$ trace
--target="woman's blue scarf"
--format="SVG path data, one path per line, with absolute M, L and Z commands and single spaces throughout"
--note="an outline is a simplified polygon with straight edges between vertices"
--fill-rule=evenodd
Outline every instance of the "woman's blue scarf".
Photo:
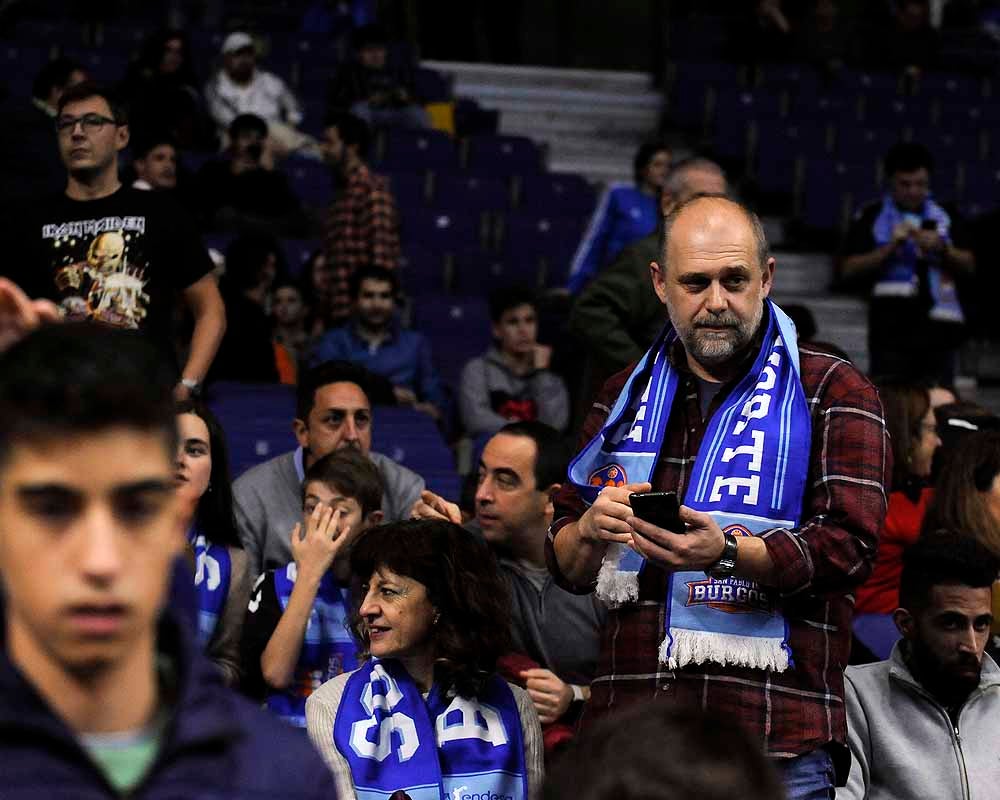
M 811 429 L 809 409 L 800 380 L 797 340 L 793 323 L 777 306 L 767 300 L 765 333 L 754 363 L 709 420 L 683 501 L 688 507 L 711 514 L 723 530 L 751 537 L 775 528 L 794 528 L 800 518 L 809 464 Z M 703 572 L 671 573 L 666 606 L 666 627 L 659 660 L 673 669 L 707 661 L 781 671 L 789 666 L 791 655 L 787 642 L 787 626 L 779 608 L 777 592 L 743 578 L 712 579 Z M 667 358 L 678 335 L 669 323 L 632 372 L 601 430 L 570 464 L 569 477 L 586 503 L 591 504 L 604 486 L 651 482 L 661 452 L 680 376 Z M 599 574 L 597 592 L 605 601 L 615 605 L 638 600 L 638 576 L 645 562 L 633 549 L 611 544 Z
M 231 578 L 231 562 L 228 550 L 225 546 L 209 542 L 204 534 L 193 527 L 188 533 L 188 540 L 195 554 L 195 571 L 194 582 L 198 600 L 198 615 L 197 638 L 203 649 L 207 647 L 214 634 L 227 600 Z
M 484 695 L 479 700 L 443 695 L 435 685 L 425 701 L 414 681 L 395 659 L 372 660 L 348 678 L 332 731 L 334 744 L 349 764 L 358 800 L 385 800 L 400 789 L 416 800 L 528 800 L 528 791 L 522 728 L 515 698 L 506 682 L 495 674 L 489 681 Z
M 328 570 L 320 584 L 309 618 L 292 683 L 287 689 L 269 694 L 266 703 L 268 709 L 293 726 L 306 728 L 305 700 L 324 682 L 342 673 L 355 669 L 357 665 L 356 645 L 349 628 L 349 591 L 340 585 Z M 295 584 L 297 573 L 296 564 L 292 562 L 274 572 L 275 590 L 282 612 L 286 609 Z
M 918 267 L 919 256 L 916 245 L 910 238 L 899 244 L 884 266 L 882 273 L 873 290 L 873 295 L 877 297 L 916 297 L 920 291 Z M 901 211 L 890 196 L 885 195 L 880 212 L 873 225 L 872 234 L 877 245 L 882 246 L 892 241 L 894 228 L 901 223 L 907 223 L 918 229 L 924 220 L 933 220 L 937 226 L 936 230 L 945 242 L 949 242 L 951 219 L 947 212 L 931 199 L 925 201 L 923 210 L 919 213 Z M 938 267 L 940 256 L 932 252 L 923 256 L 927 266 L 927 288 L 932 305 L 929 315 L 934 320 L 959 323 L 965 322 L 954 281 Z

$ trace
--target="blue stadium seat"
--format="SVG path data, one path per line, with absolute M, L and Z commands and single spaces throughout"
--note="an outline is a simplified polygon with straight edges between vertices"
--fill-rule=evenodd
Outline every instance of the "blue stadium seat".
M 404 240 L 418 243 L 431 250 L 441 253 L 452 253 L 482 245 L 483 237 L 481 216 L 477 213 L 463 209 L 420 208 L 408 210 L 402 218 Z
M 429 293 L 438 293 L 445 290 L 445 281 L 444 260 L 442 254 L 429 249 L 417 242 L 406 240 L 402 243 L 399 267 L 400 279 L 405 293 L 413 297 L 421 297 Z
M 936 99 L 946 102 L 973 102 L 982 101 L 984 94 L 984 82 L 982 78 L 968 74 L 927 72 L 922 74 L 916 86 L 916 95 L 923 98 Z
M 903 139 L 901 128 L 870 128 L 851 125 L 837 128 L 836 133 L 836 146 L 835 151 L 842 160 L 858 161 L 881 158 L 895 144 Z
M 427 204 L 427 174 L 422 172 L 390 172 L 383 175 L 390 180 L 391 189 L 398 208 L 402 210 L 422 207 Z
M 521 285 L 534 289 L 540 288 L 541 261 L 538 257 L 518 259 L 511 259 L 492 253 L 485 253 L 477 249 L 473 249 L 456 254 L 454 276 L 454 282 L 456 290 L 463 293 L 487 293 L 496 288 L 513 285 Z
M 799 158 L 808 161 L 830 157 L 832 146 L 832 130 L 829 124 L 806 122 L 791 124 L 784 120 L 759 120 L 755 126 L 756 149 L 755 170 L 757 186 L 765 192 L 792 194 L 795 185 L 796 167 Z
M 332 202 L 334 194 L 333 179 L 330 167 L 321 162 L 302 158 L 292 158 L 287 161 L 283 170 L 288 177 L 292 190 L 302 203 L 307 206 L 317 208 L 324 208 Z
M 451 81 L 444 75 L 434 70 L 420 67 L 413 71 L 414 90 L 417 98 L 423 103 L 449 102 L 452 98 L 452 88 Z
M 590 217 L 596 203 L 596 190 L 583 176 L 573 173 L 543 173 L 535 175 L 524 175 L 520 181 L 520 197 L 519 210 L 536 215 L 571 216 Z
M 862 108 L 863 123 L 868 127 L 901 130 L 907 127 L 926 127 L 933 119 L 933 106 L 922 99 L 908 101 L 896 98 L 887 101 L 884 97 L 874 96 L 865 98 Z
M 482 175 L 476 172 L 462 172 L 439 172 L 434 175 L 434 203 L 436 207 L 451 209 L 464 209 L 480 212 L 505 211 L 510 205 L 510 190 L 506 181 L 500 178 Z
M 209 387 L 208 398 L 209 405 L 218 417 L 226 435 L 232 473 L 234 478 L 253 466 L 290 450 L 298 445 L 291 431 L 291 422 L 295 415 L 295 396 L 293 387 L 277 384 L 246 384 L 225 382 L 213 384 Z
M 772 64 L 759 67 L 758 87 L 770 90 L 786 90 L 794 96 L 813 96 L 819 93 L 821 89 L 821 83 L 819 73 L 814 66 L 806 64 Z
M 454 143 L 446 133 L 434 130 L 418 131 L 392 128 L 385 131 L 384 152 L 376 165 L 380 171 L 388 171 L 453 170 L 458 168 L 458 159 Z
M 884 660 L 888 659 L 895 644 L 899 639 L 900 635 L 891 614 L 859 614 L 854 619 L 852 624 L 854 636 L 874 655 L 879 659 Z
M 527 137 L 498 135 L 494 136 L 471 136 L 467 141 L 467 150 L 466 165 L 469 169 L 499 176 L 508 176 L 518 174 L 530 174 L 540 172 L 543 168 L 541 151 L 536 143 Z
M 491 329 L 487 298 L 480 296 L 458 296 L 428 295 L 413 305 L 414 329 L 421 331 L 429 340 L 441 376 L 447 385 L 457 388 L 461 371 L 467 361 L 484 353 L 491 343 Z
M 846 224 L 852 210 L 879 195 L 875 158 L 864 162 L 854 163 L 823 161 L 812 161 L 807 164 L 801 202 L 801 220 L 809 229 L 825 231 L 840 231 Z
M 1000 164 L 995 163 L 988 165 L 966 165 L 964 184 L 964 189 L 962 196 L 961 207 L 964 213 L 970 216 L 976 216 L 1000 207 Z
M 125 52 L 119 52 L 106 48 L 96 49 L 77 47 L 63 48 L 63 55 L 76 60 L 82 64 L 90 79 L 103 83 L 114 84 L 124 79 L 129 65 L 129 54 Z
M 287 269 L 290 276 L 296 280 L 302 277 L 308 260 L 315 251 L 323 247 L 323 243 L 317 239 L 295 239 L 288 238 L 280 240 L 285 257 Z
M 582 235 L 585 221 L 575 217 L 537 216 L 529 214 L 512 215 L 506 220 L 503 241 L 502 252 L 508 263 L 543 259 L 545 268 L 544 284 L 550 287 L 565 286 L 571 262 Z

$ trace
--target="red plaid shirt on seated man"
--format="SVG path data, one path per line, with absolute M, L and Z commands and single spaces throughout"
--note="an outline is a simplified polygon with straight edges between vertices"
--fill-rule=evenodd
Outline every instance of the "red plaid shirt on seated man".
M 801 378 L 812 421 L 812 442 L 801 526 L 796 530 L 771 530 L 762 535 L 774 566 L 795 665 L 782 673 L 706 663 L 673 671 L 659 661 L 658 649 L 664 634 L 668 572 L 648 561 L 640 576 L 638 601 L 611 611 L 602 633 L 601 655 L 591 697 L 581 724 L 628 705 L 653 701 L 703 709 L 739 723 L 761 742 L 769 756 L 782 758 L 829 747 L 839 775 L 847 759 L 843 674 L 851 644 L 852 590 L 869 575 L 886 509 L 886 489 L 891 473 L 891 453 L 879 398 L 872 384 L 848 362 L 804 344 L 800 351 Z M 659 459 L 651 480 L 653 491 L 675 491 L 683 498 L 704 432 L 696 380 L 687 365 L 680 340 L 671 352 L 671 362 L 681 375 Z M 594 587 L 573 587 L 560 572 L 552 542 L 564 526 L 580 518 L 587 508 L 568 481 L 555 498 L 555 515 L 546 546 L 550 570 L 564 588 L 584 594 Z M 602 428 L 631 371 L 631 367 L 608 380 L 588 414 L 581 433 L 581 445 L 590 441 Z M 709 419 L 742 374 L 719 390 L 707 411 Z M 761 341 L 759 332 L 749 350 L 755 355 Z
M 349 289 L 350 278 L 359 267 L 374 265 L 396 270 L 400 255 L 399 222 L 396 203 L 386 178 L 372 173 L 366 165 L 359 165 L 347 176 L 345 184 L 330 210 L 325 228 L 326 250 L 332 277 L 331 321 L 344 321 L 350 316 L 352 304 Z

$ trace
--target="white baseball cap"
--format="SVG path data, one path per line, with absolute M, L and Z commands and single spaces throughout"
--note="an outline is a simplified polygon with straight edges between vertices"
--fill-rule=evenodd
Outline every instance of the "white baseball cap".
M 248 34 L 244 32 L 233 32 L 227 36 L 222 45 L 222 54 L 224 55 L 242 50 L 248 47 L 256 47 L 253 38 Z

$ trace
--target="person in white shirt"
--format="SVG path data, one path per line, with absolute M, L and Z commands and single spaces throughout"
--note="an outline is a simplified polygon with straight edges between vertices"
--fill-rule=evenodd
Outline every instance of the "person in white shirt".
M 296 129 L 304 117 L 299 102 L 283 80 L 275 74 L 258 68 L 256 46 L 251 36 L 243 32 L 235 32 L 228 35 L 222 45 L 222 66 L 206 85 L 205 92 L 209 112 L 223 134 L 238 115 L 250 113 L 260 117 L 268 123 L 269 133 L 277 153 L 282 154 L 294 151 L 319 155 L 314 139 Z

